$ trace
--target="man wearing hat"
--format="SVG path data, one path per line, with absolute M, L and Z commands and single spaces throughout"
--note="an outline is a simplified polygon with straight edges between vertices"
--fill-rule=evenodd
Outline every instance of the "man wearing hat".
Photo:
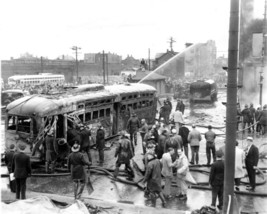
M 12 172 L 14 172 L 14 175 L 16 183 L 16 199 L 26 199 L 26 181 L 27 177 L 31 175 L 31 168 L 30 157 L 28 156 L 24 153 L 26 146 L 26 145 L 21 143 L 19 144 L 18 145 L 18 153 L 15 154 L 13 158 L 12 167 Z
M 91 157 L 90 148 L 90 141 L 91 131 L 84 126 L 82 123 L 80 126 L 80 132 L 81 144 L 81 148 L 80 148 L 82 152 L 86 154 L 87 157 L 90 162 L 92 161 Z
M 104 156 L 105 140 L 105 132 L 102 125 L 99 122 L 98 127 L 98 129 L 96 135 L 96 148 L 98 149 L 99 153 L 99 163 L 101 166 L 104 162 Z
M 68 157 L 68 168 L 71 172 L 71 177 L 73 181 L 74 185 L 74 196 L 75 200 L 78 199 L 80 199 L 84 188 L 87 175 L 86 176 L 85 168 L 86 164 L 88 167 L 92 164 L 87 160 L 86 160 L 84 156 L 80 151 L 80 146 L 77 141 L 75 141 L 73 146 L 72 147 L 72 152 Z
M 214 131 L 212 130 L 212 126 L 210 125 L 208 126 L 208 130 L 205 134 L 206 144 L 206 149 L 207 163 L 208 167 L 210 165 L 211 157 L 211 152 L 213 157 L 213 162 L 217 161 L 216 160 L 216 159 L 215 150 L 216 152 L 215 145 L 215 141 L 216 135 Z
M 115 153 L 115 158 L 118 157 L 116 163 L 116 167 L 114 173 L 114 178 L 117 178 L 117 176 L 119 172 L 119 167 L 122 165 L 120 164 L 125 164 L 125 169 L 128 175 L 128 180 L 133 180 L 134 174 L 134 173 L 130 165 L 130 161 L 132 158 L 134 153 L 130 142 L 127 136 L 126 135 L 126 131 L 121 131 L 121 137 L 117 144 L 117 147 Z
M 176 131 L 179 132 L 179 129 L 182 123 L 184 123 L 183 115 L 181 111 L 179 109 L 175 109 L 177 110 L 173 113 L 172 112 L 171 118 L 174 122 L 175 123 Z
M 12 172 L 12 161 L 15 154 L 15 151 L 16 149 L 14 144 L 11 144 L 8 151 L 6 151 L 5 156 L 5 163 L 7 167 L 9 174 L 13 173 Z M 11 192 L 16 192 L 16 184 L 15 180 L 10 180 L 10 188 Z
M 55 169 L 55 163 L 57 158 L 58 152 L 58 145 L 56 141 L 56 139 L 54 135 L 54 130 L 52 129 L 50 129 L 45 139 L 46 149 L 46 160 L 45 167 L 46 173 L 50 173 L 50 164 L 51 166 L 51 173 L 54 173 Z
M 251 116 L 250 117 L 251 113 L 249 109 L 247 104 L 245 104 L 245 107 L 241 112 L 243 119 L 243 134 L 245 131 L 246 125 L 247 123 L 247 127 L 251 126 L 250 125 L 251 119 L 250 120 Z M 248 132 L 251 132 L 250 128 L 249 129 L 248 127 Z
M 198 164 L 199 160 L 199 150 L 200 142 L 202 139 L 200 132 L 197 130 L 196 129 L 196 125 L 194 124 L 192 124 L 192 129 L 189 133 L 188 138 L 188 142 L 190 143 L 191 151 L 191 155 L 192 155 L 190 164 Z
M 148 126 L 145 119 L 143 118 L 141 121 L 141 128 L 140 126 L 139 131 L 141 136 L 142 142 L 143 154 L 145 154 L 146 150 L 145 144 L 144 143 L 144 139 L 145 135 L 148 131 Z
M 224 163 L 222 159 L 223 154 L 221 150 L 218 150 L 216 153 L 216 162 L 215 162 L 211 165 L 211 169 L 209 179 L 209 184 L 211 185 L 212 189 L 212 198 L 211 209 L 215 210 L 216 208 L 216 200 L 218 196 L 219 205 L 217 206 L 219 210 L 221 210 L 223 206 L 223 192 L 224 174 Z
M 140 127 L 140 122 L 136 114 L 137 113 L 132 112 L 131 119 L 130 117 L 128 121 L 127 122 L 127 126 L 126 124 L 127 129 L 130 134 L 130 140 L 132 144 L 132 148 L 134 149 L 134 145 L 137 145 L 137 133 Z
M 256 174 L 255 170 L 256 170 L 259 158 L 259 151 L 257 147 L 253 144 L 253 138 L 251 137 L 247 137 L 247 142 L 248 146 L 246 150 L 245 151 L 246 156 L 245 159 L 245 164 L 247 171 L 249 179 L 250 185 L 251 186 L 247 186 L 246 190 L 254 191 L 256 186 L 255 181 L 255 174 Z
M 165 207 L 166 203 L 166 201 L 162 192 L 161 179 L 162 181 L 161 174 L 161 164 L 159 159 L 157 159 L 153 150 L 153 145 L 151 145 L 152 149 L 149 153 L 149 150 L 146 155 L 147 155 L 146 173 L 145 174 L 144 179 L 144 183 L 148 183 L 146 185 L 147 192 L 150 193 L 153 205 L 155 206 L 157 196 L 161 199 L 163 207 Z
M 178 135 L 176 129 L 172 129 L 171 132 L 172 133 L 170 137 L 167 140 L 166 138 L 165 151 L 166 153 L 168 150 L 168 148 L 172 147 L 174 150 L 174 154 L 172 154 L 172 160 L 173 162 L 177 159 L 178 155 L 177 150 L 182 148 L 182 140 L 181 136 Z

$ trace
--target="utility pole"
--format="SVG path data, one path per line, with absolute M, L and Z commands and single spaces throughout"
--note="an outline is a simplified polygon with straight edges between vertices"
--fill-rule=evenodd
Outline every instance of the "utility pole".
M 103 61 L 102 60 L 103 64 L 102 67 L 103 65 L 103 83 L 105 86 L 105 81 L 106 83 L 105 78 L 105 53 L 103 49 L 103 53 L 102 57 Z
M 234 191 L 234 183 L 235 163 L 235 157 L 236 135 L 236 126 L 237 118 L 236 120 L 237 92 L 237 77 L 239 36 L 239 0 L 231 0 L 230 9 L 229 37 L 228 46 L 228 69 L 227 92 L 226 117 L 226 139 L 225 143 L 224 180 L 223 214 L 229 213 L 233 214 L 237 213 L 237 206 Z
M 106 55 L 106 75 L 107 79 L 106 77 L 107 81 L 107 85 L 109 82 L 109 80 L 108 75 L 109 77 L 108 70 L 108 54 L 104 54 Z
M 77 77 L 76 75 L 77 83 L 79 81 L 79 77 L 78 64 L 78 50 L 82 49 L 81 48 L 76 46 L 73 46 L 71 49 L 75 51 L 76 61 L 76 73 Z
M 40 59 L 41 61 L 41 73 L 43 73 L 43 59 L 42 55 Z
M 170 43 L 170 51 L 173 52 L 173 43 L 176 42 L 172 37 L 170 37 L 170 41 L 167 43 Z
M 148 50 L 148 71 L 150 71 L 150 47 Z
M 263 27 L 263 38 L 262 55 L 262 68 L 260 74 L 260 84 L 259 82 L 260 88 L 260 92 L 259 103 L 261 107 L 262 105 L 262 101 L 263 79 L 264 79 L 263 76 L 264 68 L 267 61 L 267 30 L 267 16 L 266 18 L 267 12 L 267 0 L 265 0 L 264 18 Z

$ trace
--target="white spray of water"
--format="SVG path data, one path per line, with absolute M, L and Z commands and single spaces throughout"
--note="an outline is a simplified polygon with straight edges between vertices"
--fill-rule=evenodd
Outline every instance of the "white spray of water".
M 170 63 L 171 63 L 177 59 L 182 55 L 188 51 L 189 51 L 195 47 L 198 43 L 197 43 L 195 44 L 194 44 L 188 47 L 168 60 L 155 69 L 155 70 L 151 72 L 146 76 L 137 83 L 140 83 L 142 82 L 154 73 L 158 71 L 163 68 Z

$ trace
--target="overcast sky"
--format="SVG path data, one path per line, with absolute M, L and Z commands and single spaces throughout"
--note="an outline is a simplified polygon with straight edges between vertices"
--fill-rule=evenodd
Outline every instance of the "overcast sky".
M 182 51 L 186 42 L 196 43 L 210 40 L 215 40 L 219 55 L 225 54 L 227 57 L 230 8 L 230 0 L 93 0 L 2 0 L 0 7 L 0 40 L 1 44 L 0 51 L 0 59 L 10 59 L 10 57 L 17 57 L 26 52 L 38 57 L 43 56 L 53 59 L 63 54 L 75 56 L 73 52 L 70 48 L 75 45 L 81 48 L 79 59 L 83 59 L 83 53 L 111 52 L 119 54 L 124 58 L 129 54 L 138 59 L 148 57 L 148 48 L 150 48 L 151 56 L 154 59 L 155 53 L 164 52 L 170 47 L 168 41 L 171 36 L 175 39 L 174 50 L 178 52 Z M 263 18 L 264 6 L 264 0 L 255 0 L 255 17 Z

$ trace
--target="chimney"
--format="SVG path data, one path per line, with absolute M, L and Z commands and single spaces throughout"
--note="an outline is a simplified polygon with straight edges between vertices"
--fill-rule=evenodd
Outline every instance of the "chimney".
M 187 48 L 191 46 L 192 45 L 194 44 L 192 43 L 185 43 L 185 47 Z

